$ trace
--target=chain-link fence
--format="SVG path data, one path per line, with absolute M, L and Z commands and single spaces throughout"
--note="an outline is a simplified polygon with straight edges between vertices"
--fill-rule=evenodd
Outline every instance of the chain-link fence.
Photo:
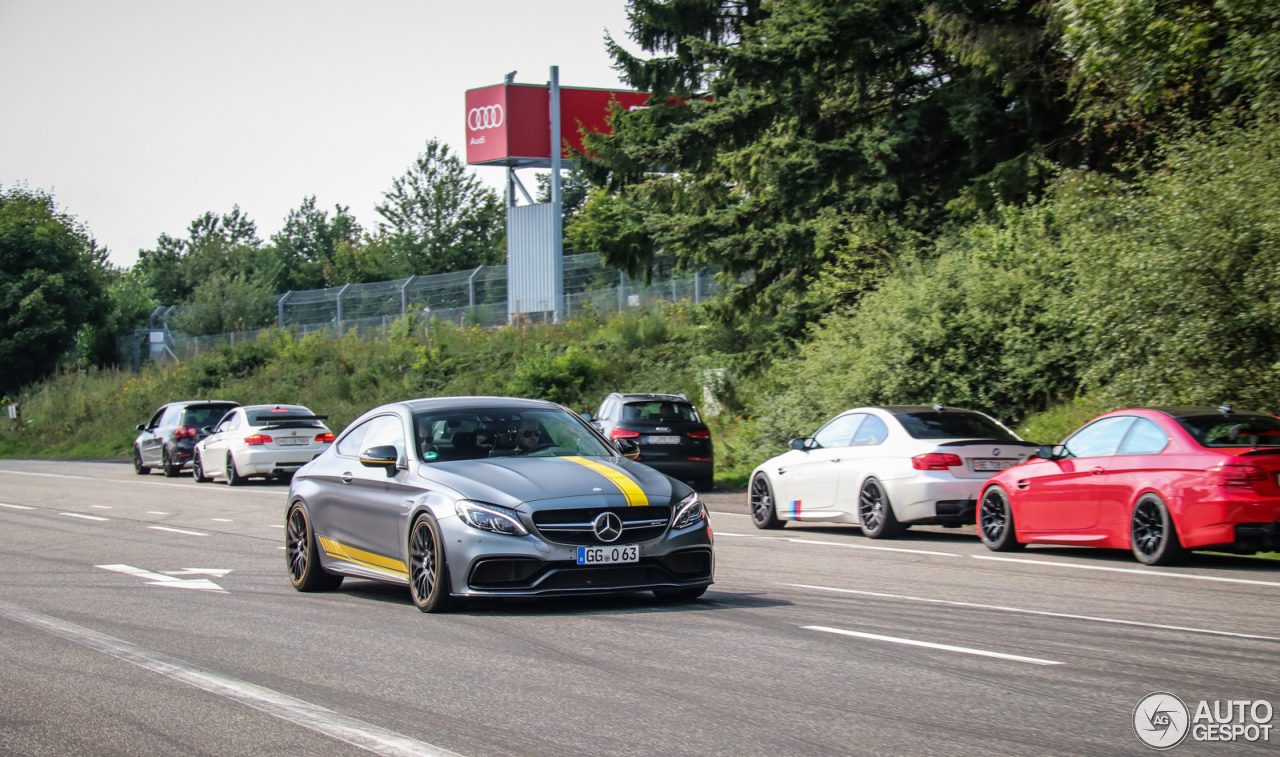
M 384 333 L 398 318 L 413 312 L 428 322 L 432 318 L 460 325 L 487 328 L 508 325 L 506 266 L 482 266 L 470 270 L 314 290 L 286 292 L 277 299 L 274 327 L 302 333 L 324 332 L 337 338 L 354 331 L 365 334 Z M 701 303 L 724 290 L 709 269 L 677 272 L 671 260 L 659 259 L 649 284 L 629 279 L 626 275 L 603 265 L 600 255 L 591 253 L 564 256 L 564 318 L 569 319 L 589 310 L 599 315 L 648 306 L 660 301 Z M 119 364 L 137 369 L 143 361 L 184 360 L 221 345 L 257 338 L 258 329 L 197 337 L 184 334 L 172 327 L 170 322 L 183 311 L 181 306 L 158 307 L 148 320 L 148 328 L 118 338 Z M 519 316 L 531 322 L 550 321 L 551 311 Z

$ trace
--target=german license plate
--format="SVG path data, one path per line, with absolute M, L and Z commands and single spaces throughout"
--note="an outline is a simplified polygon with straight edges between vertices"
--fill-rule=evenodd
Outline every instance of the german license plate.
M 282 446 L 304 446 L 310 443 L 312 439 L 305 437 L 285 437 L 276 439 L 277 443 Z
M 646 437 L 646 443 L 651 444 L 680 444 L 681 436 L 655 436 L 651 435 Z
M 973 459 L 971 462 L 974 471 L 1003 471 L 1016 465 L 1019 460 L 1005 459 Z
M 628 563 L 638 562 L 638 545 L 610 547 L 577 547 L 577 565 L 586 565 Z

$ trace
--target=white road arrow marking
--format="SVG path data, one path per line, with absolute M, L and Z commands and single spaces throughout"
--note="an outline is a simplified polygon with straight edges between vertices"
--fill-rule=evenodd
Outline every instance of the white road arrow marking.
M 146 580 L 148 585 L 201 590 L 223 593 L 229 593 L 219 585 L 207 579 L 183 579 L 175 576 L 152 572 L 124 564 L 114 564 L 112 565 L 99 565 L 94 567 L 134 576 Z M 215 571 L 219 577 L 231 571 Z M 208 572 L 197 569 L 197 572 Z

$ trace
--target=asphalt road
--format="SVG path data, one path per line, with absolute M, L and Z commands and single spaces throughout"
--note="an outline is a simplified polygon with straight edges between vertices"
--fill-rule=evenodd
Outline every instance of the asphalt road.
M 474 604 L 461 614 L 426 616 L 414 610 L 406 589 L 350 579 L 335 594 L 298 594 L 288 585 L 282 545 L 286 488 L 259 483 L 240 489 L 152 475 L 141 479 L 122 464 L 0 461 L 0 754 L 27 755 L 581 755 L 959 755 L 1146 754 L 1131 726 L 1135 704 L 1148 693 L 1165 690 L 1187 701 L 1267 699 L 1280 708 L 1280 561 L 1200 554 L 1186 567 L 1151 569 L 1118 552 L 1037 547 L 1011 556 L 990 554 L 971 534 L 930 529 L 890 543 L 866 540 L 856 528 L 790 525 L 782 531 L 758 532 L 746 517 L 742 494 L 710 496 L 718 564 L 715 584 L 702 600 L 683 605 L 661 604 L 650 595 Z M 1182 743 L 1176 754 L 1277 753 L 1280 733 L 1266 743 Z

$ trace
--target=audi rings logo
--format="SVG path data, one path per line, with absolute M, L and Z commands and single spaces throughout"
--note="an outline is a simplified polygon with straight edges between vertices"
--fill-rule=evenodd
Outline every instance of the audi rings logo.
M 622 521 L 616 514 L 606 511 L 595 518 L 593 525 L 593 529 L 596 536 L 601 542 L 608 543 L 615 541 L 621 536 L 622 530 Z
M 474 131 L 496 128 L 502 126 L 504 119 L 504 111 L 502 105 L 492 105 L 474 108 L 468 112 L 467 121 L 468 129 Z

